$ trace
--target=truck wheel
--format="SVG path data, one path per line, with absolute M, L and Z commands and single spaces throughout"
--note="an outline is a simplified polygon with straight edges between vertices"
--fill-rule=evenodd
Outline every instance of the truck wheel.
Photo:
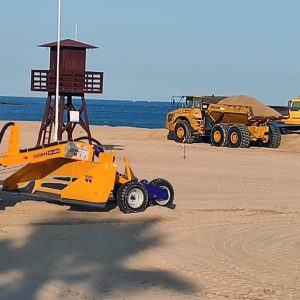
M 245 125 L 233 125 L 229 127 L 228 134 L 228 146 L 231 148 L 239 148 L 237 147 L 244 148 L 249 148 L 251 140 L 249 131 Z
M 167 136 L 167 140 L 174 140 L 174 131 L 169 131 Z
M 124 213 L 135 213 L 144 211 L 147 208 L 148 204 L 148 194 L 145 188 L 139 182 L 133 181 L 129 181 L 121 186 L 118 190 L 116 198 L 120 210 Z
M 228 140 L 228 130 L 229 126 L 226 124 L 217 124 L 215 125 L 214 125 L 211 131 L 210 140 L 211 138 L 211 144 L 212 146 L 223 147 L 227 146 Z
M 268 137 L 266 141 L 261 141 L 260 144 L 262 146 L 270 148 L 278 148 L 281 142 L 281 136 L 280 129 L 277 127 L 273 125 L 269 125 L 269 128 Z
M 169 207 L 172 205 L 174 198 L 174 190 L 172 185 L 166 180 L 161 178 L 158 178 L 153 180 L 149 183 L 151 184 L 167 190 L 168 194 L 168 199 L 164 200 L 160 199 L 156 199 L 155 202 L 158 205 L 162 206 Z
M 192 143 L 192 130 L 188 122 L 184 120 L 177 123 L 176 122 L 174 133 L 174 138 L 176 142 L 181 143 L 184 141 L 189 142 L 187 143 Z

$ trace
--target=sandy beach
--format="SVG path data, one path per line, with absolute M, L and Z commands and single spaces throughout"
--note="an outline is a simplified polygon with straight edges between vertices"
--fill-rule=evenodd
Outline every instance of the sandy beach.
M 254 147 L 247 149 L 214 148 L 208 144 L 194 144 L 186 146 L 186 160 L 178 143 L 166 140 L 167 131 L 163 129 L 158 130 L 101 126 L 91 126 L 92 136 L 101 141 L 108 151 L 116 151 L 118 170 L 123 171 L 123 155 L 128 155 L 132 169 L 139 179 L 165 178 L 173 184 L 175 191 L 175 210 L 154 206 L 139 214 L 122 214 L 117 207 L 107 212 L 78 210 L 71 210 L 69 206 L 49 203 L 37 198 L 0 191 L 0 299 L 183 299 L 300 299 L 300 203 L 299 199 L 300 135 L 283 135 L 282 144 L 278 149 L 267 149 Z M 39 122 L 21 122 L 22 147 L 35 146 Z M 0 167 L 0 180 L 4 179 L 12 170 Z M 6 137 L 0 147 L 0 152 L 4 153 Z M 7 122 L 0 122 L 1 127 Z

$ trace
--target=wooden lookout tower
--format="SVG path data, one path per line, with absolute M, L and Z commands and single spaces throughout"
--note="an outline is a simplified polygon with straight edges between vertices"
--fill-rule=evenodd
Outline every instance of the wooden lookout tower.
M 103 72 L 94 72 L 86 71 L 86 49 L 94 49 L 98 47 L 68 39 L 60 41 L 60 65 L 59 88 L 59 97 L 58 134 L 57 133 L 58 140 L 62 140 L 63 132 L 67 133 L 68 140 L 72 140 L 72 136 L 74 128 L 78 124 L 83 128 L 89 138 L 91 137 L 89 126 L 88 117 L 85 99 L 85 93 L 90 93 L 101 94 L 103 91 Z M 41 45 L 40 47 L 50 47 L 50 65 L 49 70 L 31 70 L 31 91 L 48 92 L 43 118 L 39 132 L 37 145 L 47 144 L 50 143 L 51 136 L 55 121 L 56 81 L 57 42 Z M 75 106 L 74 97 L 76 97 L 77 109 Z

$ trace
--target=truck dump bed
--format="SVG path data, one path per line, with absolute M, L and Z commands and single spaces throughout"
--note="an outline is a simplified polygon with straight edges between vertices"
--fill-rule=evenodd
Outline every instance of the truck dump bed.
M 251 106 L 232 105 L 228 104 L 209 104 L 206 110 L 206 115 L 215 123 L 236 124 L 251 125 L 255 123 L 258 124 L 264 124 L 268 122 L 274 120 L 278 120 L 282 117 L 275 116 L 271 116 L 267 117 L 265 116 L 254 116 Z

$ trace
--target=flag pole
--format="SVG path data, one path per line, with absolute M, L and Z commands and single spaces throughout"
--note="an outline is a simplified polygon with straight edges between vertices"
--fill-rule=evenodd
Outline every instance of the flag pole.
M 77 41 L 78 27 L 77 23 L 76 25 L 75 23 L 75 35 L 74 40 Z
M 57 141 L 58 141 L 58 134 L 59 126 L 58 128 L 59 114 L 59 96 L 60 72 L 60 45 L 61 25 L 61 0 L 58 0 L 58 15 L 57 34 L 57 52 L 56 79 L 56 87 L 55 106 L 55 121 L 54 140 Z

